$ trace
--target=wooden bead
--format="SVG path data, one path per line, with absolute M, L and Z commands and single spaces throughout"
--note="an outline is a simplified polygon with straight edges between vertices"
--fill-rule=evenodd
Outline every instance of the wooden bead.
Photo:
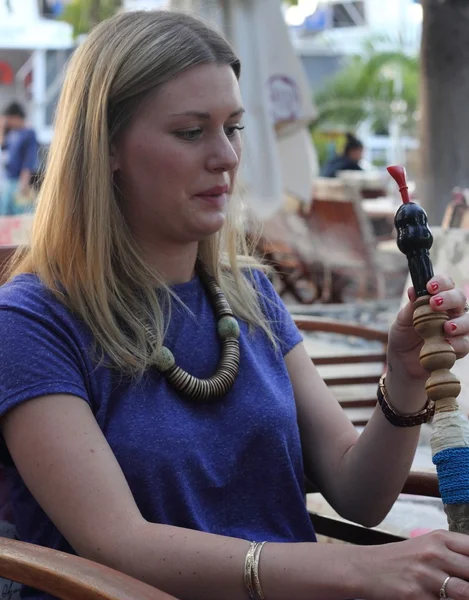
M 240 330 L 239 325 L 237 321 L 234 317 L 226 316 L 218 321 L 217 327 L 218 333 L 221 339 L 225 339 L 230 338 L 238 339 L 240 335 Z
M 167 347 L 163 346 L 158 356 L 155 361 L 155 365 L 159 372 L 164 373 L 170 369 L 175 365 L 175 358 L 171 351 Z
M 175 364 L 164 373 L 168 381 L 183 395 L 191 398 L 197 401 L 205 402 L 216 399 L 226 394 L 233 384 L 238 374 L 240 357 L 238 340 L 230 338 L 222 342 L 221 360 L 218 368 L 215 374 L 211 377 L 207 379 L 199 379 L 190 374 L 176 365 Z

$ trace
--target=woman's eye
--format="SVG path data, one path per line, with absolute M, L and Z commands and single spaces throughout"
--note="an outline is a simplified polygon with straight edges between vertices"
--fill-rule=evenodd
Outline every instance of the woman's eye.
M 234 137 L 234 136 L 236 133 L 236 131 L 240 131 L 244 129 L 244 126 L 236 125 L 234 126 L 226 127 L 225 130 L 225 134 L 226 134 L 228 138 Z
M 182 130 L 175 132 L 177 136 L 181 138 L 182 139 L 189 141 L 193 141 L 199 139 L 202 134 L 202 129 L 198 128 L 194 129 L 186 130 Z

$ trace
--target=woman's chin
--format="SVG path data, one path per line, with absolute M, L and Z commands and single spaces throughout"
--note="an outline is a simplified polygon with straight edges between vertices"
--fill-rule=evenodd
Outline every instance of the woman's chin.
M 200 221 L 197 228 L 199 232 L 201 237 L 200 239 L 204 239 L 219 232 L 223 227 L 226 221 L 226 214 L 221 212 L 212 215 L 209 217 L 205 216 L 205 218 Z

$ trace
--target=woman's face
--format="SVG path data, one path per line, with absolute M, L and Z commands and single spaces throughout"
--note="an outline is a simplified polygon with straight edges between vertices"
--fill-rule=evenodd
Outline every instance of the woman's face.
M 197 242 L 217 232 L 224 224 L 227 206 L 239 163 L 241 151 L 240 126 L 243 111 L 238 83 L 232 68 L 226 65 L 208 64 L 194 67 L 180 74 L 147 98 L 139 108 L 113 150 L 117 184 L 124 199 L 124 212 L 134 234 L 146 243 L 154 241 L 180 244 Z

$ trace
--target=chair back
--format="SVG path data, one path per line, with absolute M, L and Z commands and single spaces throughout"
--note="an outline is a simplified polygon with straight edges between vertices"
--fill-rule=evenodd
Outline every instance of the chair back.
M 307 333 L 325 333 L 332 334 L 331 351 L 318 352 L 315 348 L 314 338 L 310 342 L 306 339 L 306 346 L 309 351 L 311 358 L 324 380 L 347 414 L 354 425 L 359 426 L 366 425 L 377 403 L 376 391 L 380 377 L 385 369 L 388 335 L 386 331 L 340 321 L 299 315 L 294 315 L 295 322 L 299 329 Z M 340 341 L 341 336 L 345 342 L 339 350 L 334 345 L 334 340 Z M 349 342 L 352 338 L 364 344 L 354 345 Z

